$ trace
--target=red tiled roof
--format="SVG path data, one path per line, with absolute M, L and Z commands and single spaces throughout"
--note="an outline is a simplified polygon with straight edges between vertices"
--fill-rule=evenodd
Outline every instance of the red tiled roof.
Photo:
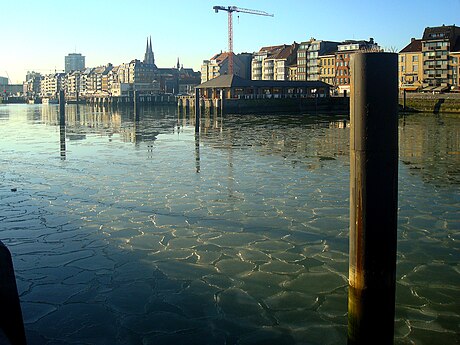
M 414 40 L 401 50 L 400 53 L 410 53 L 421 52 L 422 50 L 422 40 L 420 39 L 414 39 Z

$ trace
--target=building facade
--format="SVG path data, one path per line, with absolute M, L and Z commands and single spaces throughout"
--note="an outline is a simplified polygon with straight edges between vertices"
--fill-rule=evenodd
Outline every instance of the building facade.
M 223 52 L 214 55 L 211 59 L 207 60 L 203 60 L 201 67 L 201 83 L 208 81 L 222 75 L 228 74 L 229 62 L 229 52 Z M 245 79 L 251 79 L 250 68 L 250 62 L 252 58 L 252 54 L 246 53 L 236 54 L 232 53 L 233 55 L 233 73 Z
M 398 56 L 398 73 L 399 89 L 407 91 L 416 91 L 422 89 L 423 73 L 422 48 L 422 41 L 419 39 L 412 38 L 411 43 L 401 50 Z
M 335 54 L 336 66 L 336 84 L 335 84 L 337 91 L 341 94 L 350 92 L 350 59 L 352 55 L 359 51 L 373 51 L 377 52 L 382 50 L 381 49 L 376 42 L 375 44 L 373 37 L 368 40 L 349 40 L 345 41 L 337 46 L 337 50 Z
M 320 40 L 316 40 L 315 38 L 311 38 L 310 40 L 300 43 L 297 55 L 297 73 L 298 71 L 297 79 L 302 81 L 303 80 L 316 81 L 320 80 L 320 55 L 326 55 L 333 51 L 337 49 L 339 42 L 328 41 Z
M 297 52 L 299 45 L 295 42 L 291 45 L 283 45 L 277 53 L 263 59 L 262 64 L 262 80 L 289 80 L 290 74 L 289 66 L 296 65 L 297 61 Z
M 69 53 L 65 58 L 65 73 L 69 73 L 73 71 L 80 70 L 84 70 L 85 68 L 85 56 L 83 56 L 79 53 Z
M 320 81 L 324 82 L 332 86 L 336 86 L 336 75 L 335 70 L 336 72 L 335 64 L 336 66 L 335 54 L 325 54 L 327 55 L 323 55 L 319 56 L 320 62 L 319 64 L 320 68 Z
M 28 71 L 26 75 L 26 79 L 24 83 L 23 84 L 23 92 L 25 97 L 28 98 L 34 98 L 40 95 L 41 89 L 41 85 L 42 75 L 39 73 L 32 71 Z
M 398 74 L 399 86 L 401 90 L 431 92 L 460 91 L 459 72 L 458 66 L 459 62 L 460 46 L 460 28 L 454 25 L 448 26 L 442 26 L 425 28 L 422 38 L 418 39 L 412 38 L 410 43 L 399 52 L 398 63 Z
M 460 27 L 454 26 L 443 26 L 437 27 L 429 27 L 425 28 L 422 39 L 423 79 L 423 86 L 425 91 L 446 91 L 457 88 L 456 81 L 454 77 L 454 65 L 452 52 L 456 52 L 460 50 Z
M 41 81 L 41 97 L 50 98 L 57 98 L 58 94 L 61 89 L 65 89 L 65 73 L 56 73 L 52 74 L 45 75 Z

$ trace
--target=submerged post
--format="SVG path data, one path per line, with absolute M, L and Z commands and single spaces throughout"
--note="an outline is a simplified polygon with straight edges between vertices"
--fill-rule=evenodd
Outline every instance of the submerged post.
M 0 341 L 5 336 L 12 345 L 26 344 L 26 340 L 22 314 L 20 304 L 11 255 L 7 247 L 0 241 L 0 303 L 1 307 L 0 316 Z
M 351 57 L 351 96 L 350 100 L 351 114 L 350 151 L 350 220 L 348 314 L 348 344 L 393 344 L 394 330 L 396 257 L 397 233 L 397 187 L 398 165 L 398 106 L 397 53 L 357 53 Z
M 195 88 L 195 132 L 198 133 L 199 133 L 200 129 L 200 90 L 197 88 Z

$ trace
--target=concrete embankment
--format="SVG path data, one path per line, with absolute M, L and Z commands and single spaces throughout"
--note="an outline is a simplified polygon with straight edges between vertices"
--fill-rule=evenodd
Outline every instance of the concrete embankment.
M 253 98 L 223 99 L 223 107 L 220 99 L 203 99 L 200 101 L 201 109 L 219 112 L 223 110 L 224 114 L 279 113 L 313 113 L 317 112 L 326 113 L 348 113 L 350 110 L 349 97 L 309 98 L 283 98 L 269 98 L 255 99 Z M 452 113 L 460 114 L 460 94 L 435 94 L 407 93 L 405 98 L 401 93 L 399 99 L 399 108 L 400 112 Z M 186 112 L 194 108 L 194 98 L 189 96 L 178 99 L 178 106 Z
M 263 113 L 267 114 L 288 113 L 345 113 L 349 112 L 349 98 L 345 97 L 332 97 L 324 98 L 320 97 L 316 98 L 308 97 L 277 97 L 269 98 L 267 97 L 259 98 L 247 97 L 249 98 L 217 99 L 200 99 L 200 105 L 201 111 L 207 111 L 228 114 L 258 114 Z M 180 97 L 178 100 L 178 106 L 180 110 L 186 112 L 193 111 L 195 102 L 193 97 Z
M 399 103 L 401 111 L 412 112 L 419 112 L 442 113 L 460 113 L 460 94 L 434 94 L 406 93 L 406 96 L 404 100 L 404 95 L 400 95 Z
M 225 100 L 224 108 L 226 113 L 237 113 L 241 114 L 250 113 L 289 113 L 304 112 L 337 113 L 335 112 L 345 113 L 349 111 L 349 98 L 337 97 L 333 97 L 329 98 L 292 98 L 270 99 L 257 99 L 245 100 L 231 99 Z

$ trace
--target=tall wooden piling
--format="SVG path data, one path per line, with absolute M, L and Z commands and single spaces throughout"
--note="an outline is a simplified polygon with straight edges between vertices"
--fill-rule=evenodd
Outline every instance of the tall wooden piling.
M 220 114 L 223 115 L 224 113 L 225 94 L 225 91 L 224 90 L 220 90 Z
M 60 123 L 65 123 L 65 103 L 66 103 L 64 90 L 60 90 L 59 95 L 59 117 Z
M 17 288 L 11 255 L 7 247 L 0 241 L 0 303 L 1 307 L 0 316 L 0 333 L 2 331 L 12 345 L 19 345 L 26 344 L 26 340 L 22 314 Z
M 60 154 L 61 160 L 65 160 L 66 158 L 66 144 L 65 140 L 66 132 L 65 106 L 65 94 L 63 89 L 59 93 L 59 116 L 60 138 Z
M 398 160 L 398 103 L 397 54 L 391 53 L 358 53 L 351 57 L 351 96 L 350 100 L 351 114 L 350 151 L 350 214 L 348 316 L 348 344 L 393 344 L 394 330 L 396 257 L 397 233 L 397 192 Z
M 200 105 L 201 107 L 200 100 L 200 90 L 197 88 L 195 88 L 195 132 L 198 133 L 200 132 Z
M 139 98 L 138 91 L 136 90 L 134 90 L 133 95 L 133 99 L 134 113 L 134 117 L 135 121 L 139 121 Z

